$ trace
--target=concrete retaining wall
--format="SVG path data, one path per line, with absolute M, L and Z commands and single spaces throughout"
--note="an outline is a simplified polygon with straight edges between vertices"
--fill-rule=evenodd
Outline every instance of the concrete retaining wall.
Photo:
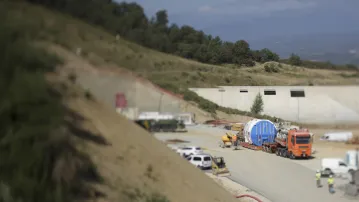
M 359 86 L 221 86 L 218 88 L 190 88 L 199 95 L 220 105 L 226 107 L 234 108 L 246 111 L 249 111 L 257 94 L 261 93 L 264 103 L 264 109 L 263 113 L 292 121 L 307 123 L 359 123 Z M 304 91 L 306 97 L 292 97 L 291 91 Z M 265 95 L 265 91 L 267 92 L 270 90 L 275 91 L 275 95 Z

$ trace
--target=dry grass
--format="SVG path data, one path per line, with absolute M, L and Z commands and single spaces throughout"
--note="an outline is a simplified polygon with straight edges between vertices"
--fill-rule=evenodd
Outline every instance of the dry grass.
M 237 201 L 225 190 L 209 178 L 202 172 L 191 165 L 161 142 L 155 139 L 153 136 L 125 118 L 119 115 L 110 108 L 103 105 L 95 100 L 90 100 L 86 99 L 84 91 L 74 84 L 67 84 L 67 88 L 73 92 L 71 97 L 66 99 L 66 103 L 69 108 L 75 112 L 83 116 L 83 122 L 82 127 L 110 144 L 97 144 L 93 142 L 84 142 L 83 146 L 91 157 L 105 183 L 96 185 L 97 190 L 101 191 L 103 196 L 94 200 L 99 202 L 112 201 L 162 201 L 160 200 L 151 200 L 147 197 L 156 197 L 155 193 L 160 193 L 168 198 L 171 202 L 194 201 L 209 201 L 218 202 Z M 63 82 L 68 79 L 65 75 L 59 76 L 54 74 L 48 79 L 55 83 Z
M 231 65 L 218 66 L 205 64 L 162 53 L 149 49 L 145 48 L 122 39 L 116 41 L 115 37 L 97 27 L 91 26 L 82 22 L 60 14 L 56 14 L 43 8 L 25 4 L 18 4 L 8 11 L 17 17 L 13 19 L 29 23 L 37 30 L 41 30 L 41 32 L 39 40 L 49 41 L 63 46 L 70 50 L 75 51 L 78 47 L 82 47 L 82 56 L 86 58 L 93 64 L 97 66 L 101 66 L 113 64 L 126 68 L 156 83 L 170 83 L 182 88 L 193 87 L 209 87 L 217 85 L 307 85 L 311 84 L 318 85 L 338 85 L 359 84 L 358 74 L 348 71 L 337 71 L 308 69 L 281 64 L 282 65 L 274 64 L 278 68 L 278 73 L 269 73 L 265 71 L 264 64 L 249 68 L 241 68 Z

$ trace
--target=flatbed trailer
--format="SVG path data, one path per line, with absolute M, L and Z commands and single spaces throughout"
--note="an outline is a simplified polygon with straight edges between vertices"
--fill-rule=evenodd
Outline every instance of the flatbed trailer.
M 253 145 L 245 142 L 240 142 L 240 145 L 245 148 L 258 151 L 261 150 L 262 150 L 264 149 L 260 146 Z
M 287 157 L 295 158 L 295 156 L 290 156 L 287 147 L 286 140 L 282 139 L 276 138 L 274 143 L 264 143 L 262 147 L 264 152 L 270 153 L 274 153 L 278 156 Z

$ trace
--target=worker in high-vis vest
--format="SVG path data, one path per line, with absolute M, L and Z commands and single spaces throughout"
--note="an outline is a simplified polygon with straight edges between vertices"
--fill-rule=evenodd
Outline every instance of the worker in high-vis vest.
M 318 188 L 321 187 L 321 175 L 320 170 L 317 170 L 316 173 L 315 177 L 316 175 L 316 184 Z
M 334 189 L 334 179 L 332 175 L 330 175 L 327 182 L 328 182 L 328 186 L 329 190 L 330 193 L 334 193 L 335 192 Z
M 234 135 L 231 137 L 232 139 L 233 146 L 237 146 L 238 144 L 238 139 L 237 135 Z

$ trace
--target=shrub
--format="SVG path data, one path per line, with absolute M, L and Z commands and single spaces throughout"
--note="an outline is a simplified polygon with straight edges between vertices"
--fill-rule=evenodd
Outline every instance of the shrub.
M 278 73 L 279 71 L 279 67 L 274 63 L 265 63 L 264 66 L 265 71 L 269 73 Z
M 256 114 L 258 114 L 263 111 L 263 107 L 264 103 L 263 102 L 262 96 L 259 92 L 257 95 L 258 96 L 256 96 L 251 108 L 251 113 Z

